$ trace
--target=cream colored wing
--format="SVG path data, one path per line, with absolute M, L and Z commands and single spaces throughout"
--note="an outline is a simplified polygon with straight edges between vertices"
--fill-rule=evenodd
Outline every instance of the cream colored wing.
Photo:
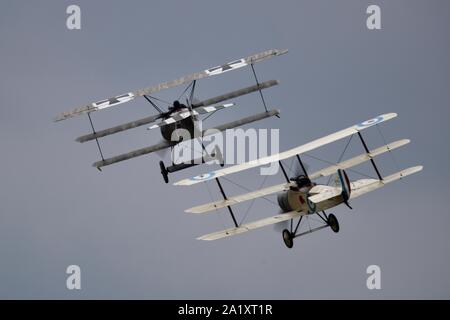
M 275 193 L 282 192 L 288 190 L 290 186 L 294 185 L 294 183 L 284 183 L 278 185 L 272 186 L 259 190 L 236 196 L 230 197 L 226 200 L 221 200 L 201 205 L 185 210 L 185 212 L 192 213 L 206 213 L 216 209 L 218 209 L 233 205 L 246 201 L 269 195 Z M 389 151 L 393 150 L 410 142 L 408 139 L 402 139 L 378 148 L 370 152 L 371 153 L 362 154 L 353 158 L 320 170 L 313 173 L 308 176 L 312 179 L 314 179 L 334 174 L 339 169 L 346 169 L 357 165 L 369 160 L 374 157 Z M 314 195 L 315 194 L 321 193 L 323 188 L 333 188 L 331 187 L 319 185 L 310 190 L 310 194 Z
M 231 228 L 224 230 L 208 234 L 197 238 L 199 240 L 215 240 L 239 234 L 273 224 L 299 217 L 308 213 L 297 212 L 293 211 L 292 212 L 284 213 L 252 222 L 244 224 L 236 228 Z
M 371 151 L 368 153 L 362 154 L 348 160 L 343 161 L 335 165 L 333 165 L 315 172 L 309 175 L 310 179 L 314 179 L 331 175 L 337 172 L 338 169 L 347 169 L 352 167 L 363 163 L 373 158 L 386 152 L 391 151 L 404 145 L 408 144 L 411 141 L 407 139 L 402 139 L 380 147 Z
M 380 188 L 391 182 L 401 179 L 407 176 L 418 172 L 422 170 L 424 166 L 415 166 L 401 171 L 383 178 L 383 180 L 369 179 L 363 179 L 352 182 L 351 185 L 352 190 L 351 191 L 350 199 L 356 198 L 362 195 Z
M 378 124 L 396 117 L 397 113 L 387 113 L 363 122 L 337 132 L 318 139 L 300 146 L 281 153 L 265 157 L 241 164 L 214 171 L 191 178 L 176 182 L 175 185 L 190 185 L 224 176 L 230 174 L 235 173 L 252 168 L 283 160 L 290 157 L 307 152 L 325 145 L 342 139 L 374 125 Z
M 192 213 L 204 213 L 209 212 L 213 210 L 223 208 L 229 206 L 246 201 L 254 199 L 265 196 L 271 194 L 288 190 L 292 183 L 285 183 L 269 187 L 248 193 L 230 197 L 226 200 L 221 200 L 214 202 L 201 205 L 185 210 L 185 212 Z
M 343 190 L 339 187 L 326 186 L 322 185 L 317 185 L 319 186 L 313 187 L 310 191 L 310 193 L 315 193 L 315 194 L 308 197 L 308 200 L 316 204 L 317 204 L 325 200 L 327 200 L 335 197 L 341 194 Z M 321 187 L 320 188 L 319 190 L 313 190 L 317 187 Z

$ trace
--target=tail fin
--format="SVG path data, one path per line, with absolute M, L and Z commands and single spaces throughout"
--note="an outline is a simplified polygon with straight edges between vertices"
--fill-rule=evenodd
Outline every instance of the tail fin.
M 351 191 L 351 184 L 349 179 L 345 171 L 346 170 L 338 169 L 337 172 L 339 178 L 339 182 L 342 188 L 342 192 L 341 194 L 343 198 L 345 204 L 351 209 L 353 208 L 349 205 L 348 200 L 350 199 Z

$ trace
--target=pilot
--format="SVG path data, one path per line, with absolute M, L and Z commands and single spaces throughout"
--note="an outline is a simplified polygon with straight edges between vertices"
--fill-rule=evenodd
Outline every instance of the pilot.
M 313 184 L 309 178 L 303 175 L 301 175 L 296 178 L 296 182 L 299 189 L 304 192 L 313 187 Z
M 177 111 L 184 108 L 187 108 L 186 105 L 185 105 L 181 103 L 177 100 L 176 99 L 173 103 L 173 106 L 169 107 L 169 111 Z
M 296 191 L 306 192 L 316 184 L 312 183 L 310 179 L 304 175 L 299 175 L 299 176 L 292 178 L 290 178 L 290 181 L 292 181 L 296 182 L 296 186 L 291 186 L 290 189 Z

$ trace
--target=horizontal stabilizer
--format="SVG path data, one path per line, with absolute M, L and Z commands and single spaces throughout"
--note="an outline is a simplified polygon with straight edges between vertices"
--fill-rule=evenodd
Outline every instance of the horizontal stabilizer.
M 266 226 L 278 223 L 284 221 L 292 219 L 306 214 L 308 213 L 299 212 L 291 211 L 293 212 L 284 213 L 252 222 L 240 225 L 239 227 L 230 228 L 225 230 L 212 233 L 196 238 L 199 240 L 215 240 L 239 234 Z
M 337 187 L 319 185 L 318 187 L 320 187 L 320 192 L 316 192 L 314 189 L 317 187 L 313 187 L 310 191 L 312 193 L 317 193 L 315 194 L 313 195 L 308 197 L 308 200 L 316 204 L 317 204 L 325 200 L 327 200 L 335 197 L 340 195 L 342 193 L 342 189 Z

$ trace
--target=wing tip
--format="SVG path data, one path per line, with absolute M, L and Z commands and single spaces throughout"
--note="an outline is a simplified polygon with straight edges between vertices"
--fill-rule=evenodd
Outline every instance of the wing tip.
M 276 55 L 282 55 L 288 53 L 289 50 L 286 48 L 284 49 L 275 49 Z

